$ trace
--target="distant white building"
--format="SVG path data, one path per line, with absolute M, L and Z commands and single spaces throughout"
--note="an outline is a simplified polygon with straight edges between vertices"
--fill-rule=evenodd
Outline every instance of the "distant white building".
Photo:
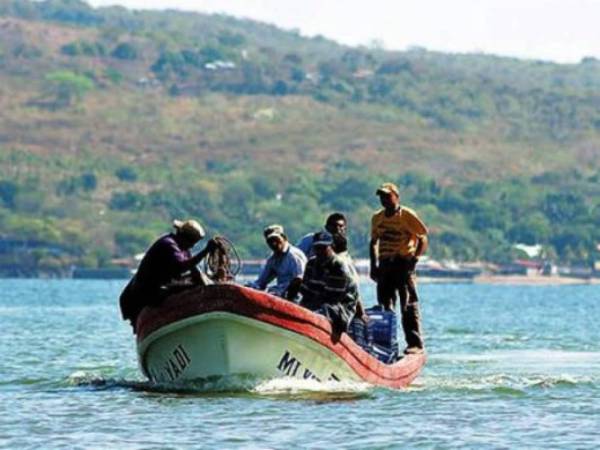
M 530 258 L 537 258 L 541 256 L 542 254 L 543 249 L 542 245 L 537 244 L 535 245 L 517 244 L 513 246 L 515 248 L 522 251 Z
M 359 69 L 353 73 L 353 77 L 357 79 L 360 79 L 371 78 L 374 74 L 373 70 L 367 69 Z
M 236 68 L 236 64 L 234 62 L 230 61 L 225 61 L 217 60 L 212 62 L 204 64 L 204 68 L 208 70 L 229 70 L 234 69 Z

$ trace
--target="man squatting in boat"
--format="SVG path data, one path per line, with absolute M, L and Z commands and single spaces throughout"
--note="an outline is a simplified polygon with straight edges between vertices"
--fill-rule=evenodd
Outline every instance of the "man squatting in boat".
M 356 308 L 360 297 L 357 283 L 351 272 L 348 263 L 338 256 L 333 249 L 334 240 L 332 235 L 327 231 L 316 233 L 313 239 L 312 248 L 315 255 L 308 261 L 300 289 L 302 295 L 301 306 L 321 314 L 328 318 L 332 325 L 333 334 L 338 336 L 347 329 L 356 312 Z
M 278 296 L 292 301 L 296 301 L 302 279 L 307 259 L 304 253 L 296 247 L 290 244 L 282 226 L 275 224 L 267 227 L 263 230 L 263 235 L 268 246 L 272 251 L 272 255 L 267 259 L 266 263 L 257 280 L 248 284 L 249 287 L 261 290 L 265 290 L 272 280 L 276 278 L 276 284 L 268 288 L 268 292 Z
M 428 231 L 425 225 L 413 210 L 400 205 L 399 191 L 396 185 L 392 183 L 384 183 L 376 191 L 383 208 L 373 215 L 371 227 L 370 258 L 370 276 L 377 284 L 377 302 L 387 310 L 393 310 L 396 300 L 396 292 L 399 292 L 402 320 L 402 325 L 407 345 L 405 353 L 421 353 L 424 346 L 421 330 L 418 297 L 416 289 L 416 266 L 419 256 L 423 254 L 427 247 L 428 243 L 427 237 Z
M 333 243 L 332 248 L 335 254 L 346 263 L 352 277 L 354 278 L 356 285 L 359 285 L 359 276 L 348 250 L 347 227 L 347 220 L 345 214 L 338 212 L 334 212 L 328 216 L 325 223 L 324 230 L 330 233 L 333 238 Z M 296 245 L 299 249 L 303 251 L 307 258 L 311 258 L 315 255 L 313 245 L 315 238 L 320 232 L 310 233 L 304 236 Z M 361 300 L 358 298 L 356 316 L 366 323 L 369 320 Z
M 136 273 L 125 288 L 120 297 L 120 306 L 123 318 L 130 321 L 134 331 L 138 315 L 146 305 L 157 305 L 173 291 L 166 286 L 170 283 L 182 277 L 185 273 L 190 272 L 193 281 L 201 282 L 201 275 L 196 266 L 210 253 L 216 249 L 217 243 L 212 239 L 208 241 L 204 249 L 197 254 L 193 256 L 190 249 L 206 235 L 199 222 L 192 220 L 180 221 L 176 219 L 173 223 L 175 231 L 162 236 L 152 244 L 145 254 Z

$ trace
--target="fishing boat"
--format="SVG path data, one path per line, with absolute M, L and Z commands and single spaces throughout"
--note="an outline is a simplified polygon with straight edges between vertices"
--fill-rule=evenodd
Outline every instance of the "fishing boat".
M 215 284 L 182 292 L 168 298 L 159 307 L 146 307 L 140 314 L 137 324 L 137 349 L 141 370 L 151 381 L 159 383 L 182 383 L 230 376 L 253 377 L 263 380 L 285 377 L 323 381 L 335 380 L 363 382 L 394 388 L 405 388 L 416 378 L 425 363 L 425 354 L 407 355 L 393 364 L 384 364 L 356 343 L 345 333 L 334 337 L 329 321 L 324 317 L 293 303 L 261 291 L 233 284 Z

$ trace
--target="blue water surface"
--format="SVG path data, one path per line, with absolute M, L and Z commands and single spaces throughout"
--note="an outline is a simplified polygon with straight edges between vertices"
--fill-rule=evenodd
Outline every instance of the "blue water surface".
M 322 448 L 596 448 L 600 447 L 600 286 L 506 286 L 455 284 L 424 284 L 419 287 L 429 356 L 427 367 L 409 390 L 399 391 L 356 384 L 334 385 L 304 384 L 281 380 L 260 385 L 210 385 L 175 391 L 149 385 L 138 370 L 134 342 L 128 325 L 120 320 L 116 299 L 126 281 L 0 280 L 0 448 L 39 448 Z M 361 286 L 367 304 L 373 303 L 373 285 L 366 282 Z

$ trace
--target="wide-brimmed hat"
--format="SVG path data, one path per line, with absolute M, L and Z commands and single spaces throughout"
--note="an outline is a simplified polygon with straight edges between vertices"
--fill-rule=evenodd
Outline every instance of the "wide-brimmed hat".
M 202 226 L 195 220 L 188 219 L 184 221 L 178 220 L 174 220 L 173 223 L 174 228 L 177 230 L 177 233 L 185 236 L 196 242 L 200 240 L 205 237 L 205 232 Z
M 273 224 L 264 228 L 263 233 L 265 240 L 268 240 L 273 237 L 278 237 L 282 239 L 286 239 L 286 237 L 283 226 L 282 226 L 278 224 Z
M 377 189 L 376 194 L 377 195 L 385 194 L 386 195 L 393 193 L 399 196 L 399 190 L 397 186 L 393 183 L 389 182 L 385 182 L 387 183 L 384 183 Z

